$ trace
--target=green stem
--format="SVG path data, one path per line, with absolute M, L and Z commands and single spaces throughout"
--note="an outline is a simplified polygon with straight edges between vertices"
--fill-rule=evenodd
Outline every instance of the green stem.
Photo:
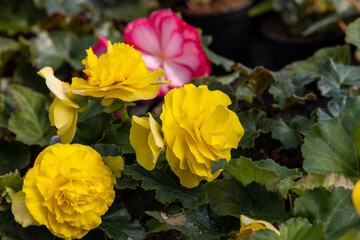
M 125 108 L 125 105 L 122 105 L 122 106 L 118 111 L 122 121 L 124 121 L 124 122 L 129 120 L 130 118 Z

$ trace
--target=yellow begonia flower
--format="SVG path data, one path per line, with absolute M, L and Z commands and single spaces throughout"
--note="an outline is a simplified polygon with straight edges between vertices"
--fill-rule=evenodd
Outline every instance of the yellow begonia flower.
M 70 143 L 74 137 L 76 131 L 76 127 L 80 105 L 73 99 L 74 95 L 68 83 L 63 82 L 55 77 L 53 69 L 50 67 L 45 67 L 37 73 L 41 76 L 46 79 L 46 84 L 51 92 L 55 95 L 55 99 L 51 105 L 49 111 L 49 117 L 51 125 L 57 127 L 57 135 L 61 137 L 61 143 Z
M 244 215 L 241 215 L 240 218 L 240 223 L 241 225 L 240 232 L 236 234 L 237 238 L 236 239 L 238 240 L 246 238 L 252 235 L 255 231 L 269 229 L 273 231 L 278 235 L 280 236 L 280 234 L 279 230 L 275 228 L 272 224 L 266 221 L 259 220 L 255 220 L 248 217 Z
M 25 228 L 31 225 L 39 225 L 39 223 L 33 218 L 25 204 L 25 193 L 22 191 L 20 191 L 15 194 L 11 207 L 12 212 L 14 216 L 15 221 L 22 225 Z
M 162 128 L 164 135 L 164 142 L 167 147 L 166 153 L 166 157 L 172 170 L 180 179 L 180 183 L 184 186 L 190 188 L 196 187 L 202 180 L 212 181 L 220 174 L 222 169 L 213 174 L 211 172 L 213 162 L 222 159 L 231 160 L 230 152 L 232 148 L 237 148 L 240 140 L 244 133 L 243 128 L 236 114 L 227 108 L 231 103 L 230 98 L 224 93 L 220 91 L 211 91 L 205 86 L 196 87 L 192 84 L 188 84 L 181 88 L 171 90 L 164 98 L 163 111 L 160 117 L 163 123 Z
M 25 203 L 31 215 L 39 224 L 44 225 L 55 235 L 61 238 L 70 239 L 80 238 L 87 234 L 90 230 L 98 227 L 101 223 L 101 216 L 106 213 L 109 207 L 113 203 L 115 196 L 114 185 L 116 182 L 111 170 L 103 163 L 101 155 L 91 147 L 78 144 L 55 144 L 44 149 L 38 156 L 35 161 L 33 168 L 28 171 L 24 179 L 23 188 L 25 195 Z
M 112 45 L 109 41 L 107 52 L 97 57 L 90 47 L 87 51 L 87 57 L 82 62 L 85 66 L 84 73 L 88 76 L 87 80 L 80 78 L 73 78 L 71 88 L 76 91 L 79 91 L 93 97 L 103 98 L 102 104 L 107 106 L 112 103 L 114 98 L 120 99 L 124 101 L 146 100 L 155 98 L 159 90 L 159 84 L 163 82 L 154 82 L 158 78 L 166 77 L 164 71 L 160 68 L 153 72 L 148 69 L 143 59 L 140 51 L 135 50 L 132 46 L 122 43 L 116 43 Z
M 160 126 L 155 120 L 149 112 L 149 117 L 141 117 L 133 116 L 132 121 L 132 126 L 130 130 L 130 142 L 135 151 L 136 155 L 136 159 L 139 164 L 147 170 L 154 170 L 158 158 L 164 146 L 162 137 L 160 133 Z
M 355 208 L 358 214 L 360 215 L 360 180 L 356 182 L 354 189 L 352 193 L 352 200 Z

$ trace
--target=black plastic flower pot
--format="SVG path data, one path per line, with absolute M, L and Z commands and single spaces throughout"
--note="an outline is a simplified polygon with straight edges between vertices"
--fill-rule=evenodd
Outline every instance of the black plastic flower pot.
M 238 62 L 245 64 L 249 61 L 249 48 L 250 38 L 251 22 L 247 14 L 248 9 L 252 6 L 255 0 L 249 0 L 238 8 L 234 8 L 227 12 L 223 13 L 200 15 L 187 15 L 183 13 L 183 19 L 188 23 L 202 29 L 204 35 L 212 35 L 213 40 L 209 47 L 211 50 L 220 55 Z
M 307 37 L 297 37 L 291 36 L 287 33 L 287 29 L 281 21 L 279 15 L 271 15 L 263 21 L 260 27 L 260 32 L 265 39 L 269 48 L 270 57 L 270 61 L 263 65 L 272 70 L 279 70 L 288 64 L 298 60 L 303 60 L 311 56 L 320 48 L 344 44 L 344 34 L 340 31 L 335 31 L 324 34 Z

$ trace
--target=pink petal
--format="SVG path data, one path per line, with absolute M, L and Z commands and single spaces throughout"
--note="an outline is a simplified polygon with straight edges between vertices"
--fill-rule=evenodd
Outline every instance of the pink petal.
M 157 70 L 162 65 L 162 61 L 159 57 L 151 55 L 144 53 L 142 55 L 143 60 L 144 60 L 147 67 L 151 70 Z
M 105 38 L 101 36 L 98 36 L 99 42 L 98 44 L 97 42 L 97 44 L 93 46 L 93 50 L 94 54 L 98 57 L 103 54 L 107 52 L 108 42 L 109 41 Z
M 191 75 L 192 75 L 191 71 L 188 67 L 171 62 L 165 62 L 164 65 L 164 70 L 166 74 L 166 79 L 171 80 L 170 86 L 173 87 L 181 87 L 185 84 L 189 82 L 191 79 Z
M 163 20 L 160 24 L 160 34 L 161 40 L 160 42 L 162 53 L 166 59 L 180 55 L 182 52 L 184 40 L 184 37 L 180 31 L 179 26 L 179 20 L 176 18 L 170 17 L 172 18 L 168 17 L 167 18 L 163 18 Z
M 172 10 L 168 9 L 162 9 L 152 13 L 149 17 L 149 21 L 152 26 L 156 29 L 157 33 L 160 33 L 160 25 L 163 19 L 168 17 L 172 17 L 179 18 Z
M 128 44 L 133 45 L 137 49 L 143 52 L 153 55 L 159 55 L 160 51 L 160 45 L 159 38 L 155 30 L 148 20 L 149 19 L 141 18 L 127 24 L 124 33 L 124 41 Z

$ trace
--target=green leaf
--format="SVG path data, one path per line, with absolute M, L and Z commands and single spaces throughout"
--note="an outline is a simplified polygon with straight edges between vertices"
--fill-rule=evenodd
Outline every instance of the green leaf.
M 266 161 L 262 160 L 253 162 L 257 167 L 270 170 L 275 172 L 278 175 L 279 179 L 279 180 L 283 180 L 289 178 L 293 180 L 297 178 L 302 176 L 302 173 L 297 170 L 299 169 L 290 169 L 285 166 L 281 166 L 271 159 L 267 159 Z
M 110 130 L 112 126 L 112 124 L 115 118 L 113 114 L 111 113 L 109 114 L 102 112 L 100 113 L 81 121 L 78 121 L 76 135 L 75 137 L 81 141 L 82 143 L 89 144 L 94 144 L 104 138 L 106 132 Z
M 5 175 L 0 176 L 0 192 L 4 191 L 6 187 L 7 188 L 10 188 L 14 190 L 16 192 L 20 191 L 22 188 L 23 180 L 18 172 L 14 173 L 13 174 L 12 172 Z
M 284 146 L 287 149 L 292 148 L 297 146 L 301 143 L 302 137 L 302 135 L 305 135 L 312 125 L 315 124 L 315 118 L 308 119 L 305 117 L 300 115 L 296 115 L 295 117 L 291 119 L 289 123 L 287 125 L 282 119 L 278 119 L 275 123 L 272 132 L 272 136 L 274 139 L 278 139 Z
M 349 65 L 351 58 L 351 51 L 349 45 L 341 45 L 339 46 L 322 48 L 315 52 L 315 54 L 305 60 L 293 62 L 290 66 L 294 74 L 316 73 L 319 71 L 320 67 L 324 65 L 330 58 L 334 61 L 343 63 L 345 65 Z
M 331 190 L 332 186 L 339 187 L 344 187 L 344 188 L 352 190 L 354 187 L 354 183 L 349 179 L 344 177 L 343 175 L 334 173 L 325 174 L 317 173 L 309 173 L 308 175 L 303 177 L 291 185 L 290 189 L 298 195 L 303 196 L 307 190 L 313 189 L 319 187 L 324 187 L 329 190 Z
M 70 17 L 79 13 L 83 10 L 85 2 L 81 1 L 64 0 L 60 1 L 54 0 L 44 0 L 44 6 L 46 11 L 48 15 L 51 15 L 55 13 L 60 13 L 66 15 Z
M 318 76 L 309 73 L 305 74 L 295 75 L 294 77 L 292 71 L 284 70 L 273 74 L 275 78 L 275 82 L 270 86 L 269 91 L 274 97 L 275 102 L 274 106 L 281 109 L 284 109 L 292 105 L 301 101 L 312 101 L 317 99 L 314 94 L 305 89 L 305 86 L 318 79 Z
M 162 203 L 169 203 L 173 202 L 178 198 L 182 203 L 185 208 L 191 208 L 195 206 L 198 202 L 203 200 L 203 197 L 205 193 L 205 188 L 203 184 L 201 184 L 197 187 L 189 189 L 184 187 L 180 184 L 179 179 L 169 170 L 165 172 L 155 169 L 151 171 L 148 171 L 138 165 L 126 165 L 124 170 L 125 174 L 133 176 L 136 180 L 142 180 L 142 187 L 146 190 L 156 190 L 156 199 Z
M 302 147 L 302 153 L 304 158 L 303 167 L 307 172 L 332 173 L 332 172 L 344 174 L 346 177 L 357 176 L 359 175 L 359 171 L 356 156 L 355 158 L 354 141 L 354 132 L 357 121 L 360 115 L 360 98 L 356 98 L 353 103 L 351 103 L 344 113 L 340 116 L 324 122 L 320 122 L 314 125 L 309 131 L 305 137 Z
M 147 233 L 154 233 L 164 231 L 166 231 L 172 229 L 168 227 L 166 223 L 163 223 L 154 218 L 153 218 L 146 222 L 145 229 Z M 151 215 L 153 213 L 147 212 L 147 214 Z
M 277 193 L 267 191 L 265 186 L 260 185 L 259 183 L 253 182 L 245 186 L 244 186 L 232 177 L 231 179 L 224 179 L 207 183 L 207 189 L 210 200 L 210 206 L 219 216 L 233 216 L 239 218 L 241 214 L 245 215 L 251 218 L 266 220 L 266 221 L 279 220 L 283 218 L 285 214 L 285 206 L 284 202 Z
M 326 109 L 318 109 L 317 113 L 318 121 L 325 121 L 331 119 L 331 118 L 340 116 L 346 109 L 354 100 L 356 98 L 345 96 L 341 96 L 343 97 L 335 97 L 328 102 L 328 108 Z
M 77 70 L 82 70 L 83 66 L 80 61 L 86 57 L 86 50 L 97 42 L 97 38 L 93 37 L 87 37 L 79 38 L 72 34 L 68 32 L 62 31 L 54 31 L 52 32 L 41 32 L 35 39 L 31 40 L 28 44 L 29 44 L 32 61 L 38 69 L 42 68 L 46 66 L 50 66 L 56 71 L 64 62 L 68 62 L 71 66 Z
M 318 87 L 321 92 L 322 96 L 332 96 L 336 97 L 339 96 L 343 96 L 350 92 L 353 86 L 360 87 L 360 67 L 354 66 L 346 66 L 341 63 L 335 63 L 331 58 L 323 65 L 319 71 L 319 74 L 323 77 L 318 83 Z
M 260 66 L 261 67 L 256 67 L 253 71 L 250 76 L 250 80 L 249 82 L 253 89 L 256 96 L 260 97 L 263 92 L 267 89 L 274 80 L 274 78 L 269 70 L 265 69 L 264 67 Z
M 256 182 L 267 187 L 268 190 L 273 190 L 275 182 L 278 180 L 279 176 L 273 171 L 258 167 L 255 164 L 251 159 L 243 157 L 238 158 L 240 159 L 233 159 L 226 165 L 224 169 L 230 173 L 244 186 L 246 186 L 252 182 Z
M 113 206 L 102 218 L 102 222 L 99 227 L 105 231 L 109 236 L 111 238 L 115 240 L 140 240 L 145 239 L 146 235 L 145 231 L 142 228 L 138 221 L 131 221 L 131 216 L 125 208 L 120 209 Z
M 215 174 L 218 170 L 223 169 L 224 169 L 225 165 L 228 163 L 226 159 L 221 159 L 218 161 L 213 161 L 211 172 L 213 174 Z
M 6 60 L 7 59 L 3 59 L 4 53 L 11 51 L 13 52 L 17 50 L 19 47 L 19 43 L 13 39 L 11 38 L 0 37 L 0 66 L 5 64 Z
M 13 222 L 13 223 L 5 225 L 2 230 L 4 233 L 6 237 L 3 239 L 12 240 L 45 240 L 54 239 L 54 235 L 52 235 L 48 229 L 44 226 L 30 226 L 26 228 L 24 228 L 19 224 L 15 222 Z
M 102 104 L 101 106 L 101 102 L 96 100 L 88 100 L 88 104 L 84 112 L 83 112 L 79 114 L 78 121 L 82 121 L 87 119 L 100 113 L 104 111 L 105 109 L 105 108 Z
M 29 145 L 36 144 L 43 146 L 48 145 L 51 137 L 55 134 L 55 130 L 50 125 L 46 108 L 47 104 L 45 96 L 39 93 L 34 92 L 27 88 L 23 87 L 19 85 L 12 85 L 10 88 L 16 102 L 18 106 L 18 110 L 13 114 L 11 116 L 9 120 L 9 130 L 16 134 L 16 139 L 25 143 Z
M 126 121 L 119 124 L 113 124 L 112 128 L 105 134 L 104 139 L 100 142 L 102 143 L 109 144 L 113 144 L 117 145 L 124 154 L 127 153 L 134 153 L 134 150 L 131 145 L 129 138 L 130 133 L 131 123 L 130 121 Z
M 254 96 L 255 98 L 255 94 L 252 89 L 251 89 L 247 86 L 240 86 L 236 89 L 235 96 L 240 100 L 244 100 L 251 104 L 253 101 Z
M 321 224 L 317 224 L 313 225 L 307 219 L 301 218 L 292 218 L 281 224 L 279 228 L 280 232 L 280 237 L 274 232 L 270 230 L 262 231 L 257 231 L 248 239 L 253 240 L 303 240 L 307 239 L 316 240 L 325 240 L 325 234 L 323 230 L 323 226 Z
M 348 25 L 345 32 L 345 40 L 347 43 L 352 44 L 356 46 L 359 51 L 360 47 L 360 41 L 358 35 L 359 37 L 360 31 L 360 18 L 358 18 L 356 19 L 350 23 Z
M 245 112 L 245 111 L 239 113 L 238 116 L 241 123 L 244 129 L 245 133 L 241 140 L 240 139 L 239 145 L 243 148 L 249 148 L 254 146 L 254 141 L 260 134 L 261 133 L 265 133 L 269 132 L 272 128 L 274 123 L 274 119 L 269 119 L 266 117 L 266 113 L 257 109 L 252 109 L 250 110 Z
M 6 174 L 17 169 L 21 169 L 27 166 L 30 162 L 30 152 L 29 148 L 25 146 L 25 145 L 18 142 L 9 142 L 3 139 L 0 139 L 0 175 Z
M 310 221 L 324 224 L 327 239 L 334 240 L 342 236 L 351 229 L 360 229 L 360 218 L 353 205 L 351 197 L 352 190 L 341 187 L 333 187 L 329 190 L 322 187 L 311 190 L 308 190 L 303 197 L 300 197 L 295 200 L 294 207 L 294 214 L 297 216 L 301 216 L 309 219 Z
M 120 179 L 116 179 L 116 183 L 115 187 L 118 189 L 135 189 L 140 185 L 139 181 L 135 180 L 132 176 L 127 176 L 129 175 L 122 174 L 121 178 Z
M 169 215 L 163 212 L 153 212 L 147 211 L 146 213 L 160 221 L 162 223 L 166 224 L 168 228 L 175 229 L 182 232 L 182 239 L 191 239 L 195 238 L 201 240 L 211 240 L 209 239 L 217 240 L 220 233 L 227 233 L 232 230 L 231 226 L 234 226 L 234 223 L 223 217 L 216 216 L 209 211 L 206 206 L 200 206 L 196 208 L 196 209 L 178 214 L 174 215 Z
M 122 156 L 121 151 L 118 146 L 117 146 L 114 144 L 96 144 L 91 147 L 96 150 L 102 157 L 106 157 L 109 156 L 113 157 Z

